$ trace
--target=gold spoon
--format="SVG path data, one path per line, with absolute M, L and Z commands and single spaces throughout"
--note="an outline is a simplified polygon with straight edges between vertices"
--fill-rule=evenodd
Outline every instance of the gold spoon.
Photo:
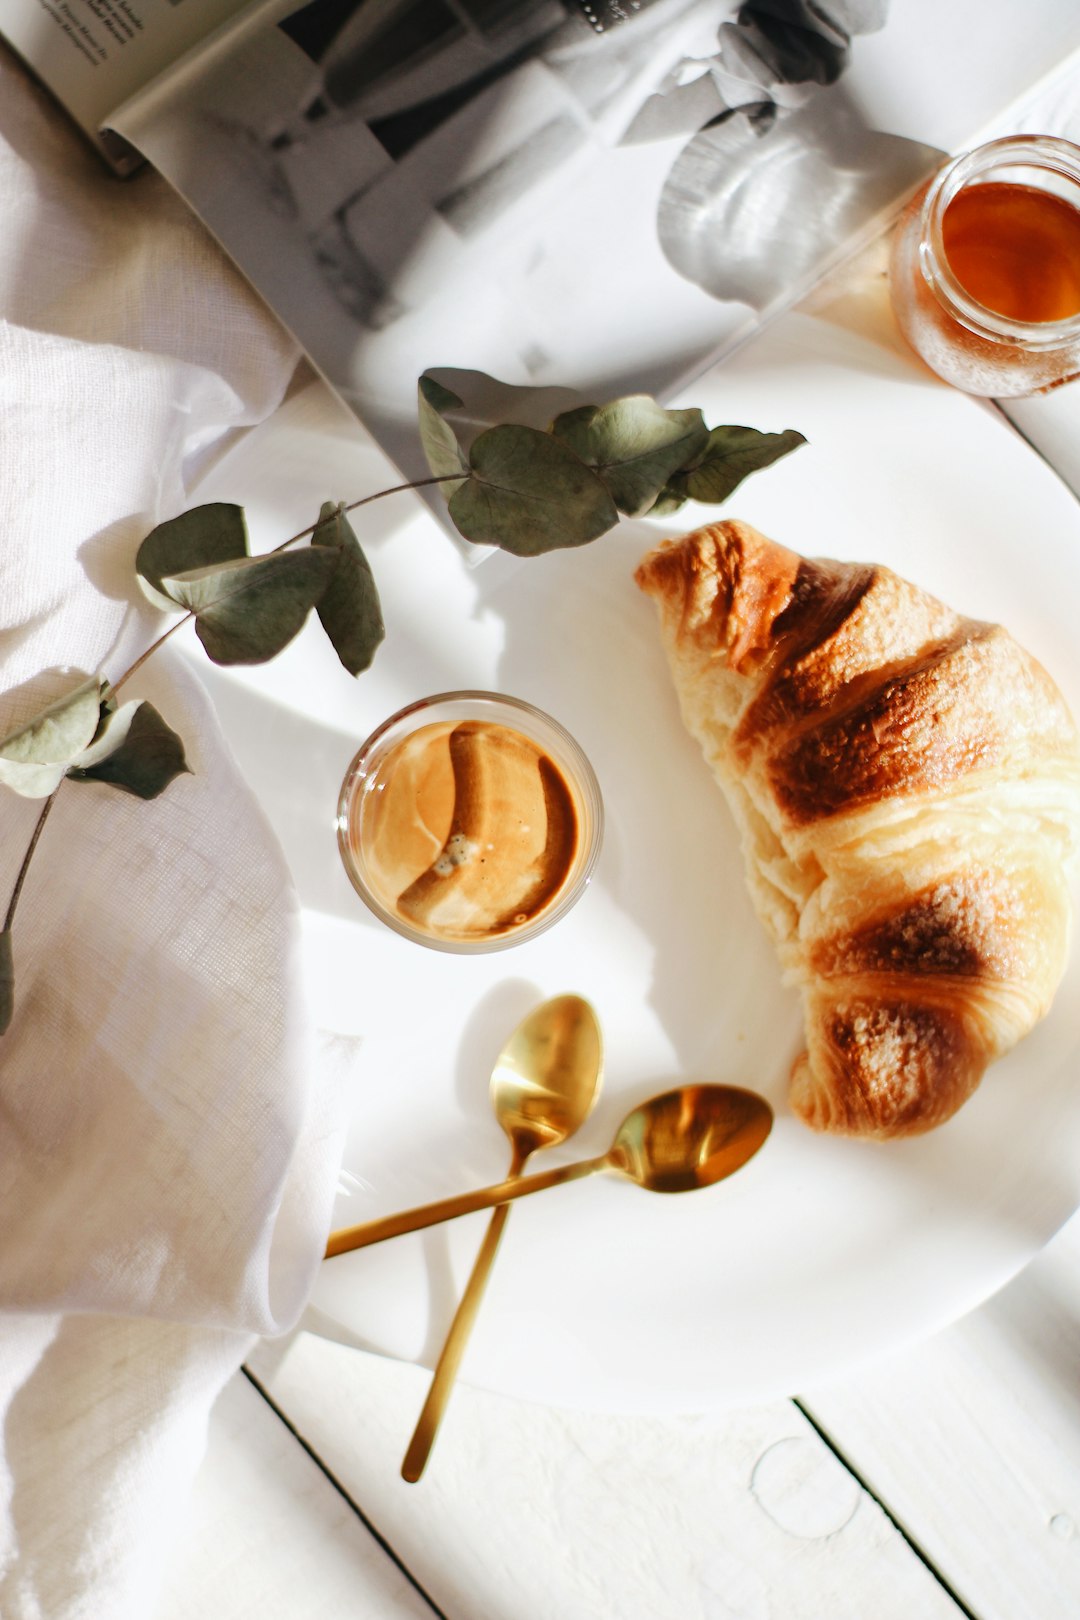
M 327 1258 L 537 1192 L 603 1170 L 613 1170 L 648 1190 L 673 1193 L 704 1188 L 734 1173 L 758 1151 L 771 1131 L 773 1116 L 769 1103 L 755 1093 L 728 1086 L 692 1084 L 670 1091 L 642 1103 L 623 1120 L 608 1151 L 598 1157 L 441 1200 L 418 1208 L 332 1232 L 325 1252 Z
M 495 1116 L 512 1143 L 508 1179 L 518 1178 L 533 1151 L 562 1142 L 586 1120 L 594 1104 L 602 1078 L 602 1040 L 598 1021 L 590 1004 L 577 995 L 562 995 L 542 1003 L 515 1030 L 495 1063 L 490 1084 Z M 421 1478 L 467 1343 L 509 1213 L 509 1204 L 500 1204 L 495 1210 L 436 1366 L 429 1391 L 402 1465 L 402 1478 L 411 1483 Z

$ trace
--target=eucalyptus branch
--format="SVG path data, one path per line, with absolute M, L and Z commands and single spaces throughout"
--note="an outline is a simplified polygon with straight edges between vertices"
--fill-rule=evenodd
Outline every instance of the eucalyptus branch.
M 28 870 L 46 821 L 59 788 L 57 788 L 45 801 L 19 870 L 9 902 L 2 933 L 10 933 L 18 903 Z M 197 616 L 197 609 L 190 608 L 149 645 L 117 679 L 110 683 L 113 695 L 118 692 L 171 636 Z M 349 512 L 389 495 L 449 481 L 456 475 L 436 475 L 386 488 L 340 507 L 342 512 Z M 275 548 L 271 556 L 286 550 L 314 534 L 323 521 L 322 517 Z
M 493 384 L 495 395 L 469 403 L 427 372 L 418 382 L 418 429 L 430 475 L 388 487 L 350 502 L 323 502 L 317 520 L 267 553 L 251 555 L 243 507 L 213 501 L 160 524 L 140 543 L 134 570 L 152 602 L 179 615 L 113 683 L 102 674 L 80 676 L 76 685 L 0 743 L 0 783 L 44 802 L 13 887 L 0 937 L 0 1033 L 9 1025 L 15 1004 L 11 928 L 29 866 L 63 780 L 102 782 L 149 801 L 187 769 L 182 740 L 148 701 L 116 703 L 115 696 L 166 641 L 191 620 L 208 657 L 222 665 L 263 663 L 287 646 L 314 611 L 342 666 L 355 677 L 368 668 L 385 633 L 376 580 L 346 514 L 393 494 L 446 484 L 448 516 L 463 539 L 525 557 L 587 544 L 627 517 L 668 515 L 688 500 L 719 504 L 748 476 L 806 442 L 795 429 L 769 434 L 741 426 L 708 427 L 698 409 L 666 410 L 645 394 L 562 411 L 545 430 L 524 425 L 536 391 Z M 455 371 L 453 377 L 468 395 L 480 374 Z
M 196 616 L 196 610 L 192 609 L 186 612 L 147 648 L 112 684 L 113 691 L 117 692 L 147 661 L 168 639 Z M 341 511 L 350 512 L 389 495 L 459 479 L 461 474 L 432 476 L 392 486 L 342 506 Z M 269 555 L 276 555 L 314 534 L 322 520 L 318 520 L 272 549 Z

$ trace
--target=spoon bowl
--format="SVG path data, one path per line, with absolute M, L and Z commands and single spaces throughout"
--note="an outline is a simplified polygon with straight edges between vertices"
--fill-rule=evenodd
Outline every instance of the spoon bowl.
M 495 1063 L 489 1087 L 496 1117 L 510 1141 L 514 1155 L 522 1164 L 532 1152 L 561 1143 L 582 1125 L 593 1108 L 600 1087 L 602 1072 L 602 1040 L 598 1020 L 588 1001 L 570 993 L 545 1001 L 524 1019 L 511 1036 Z
M 687 1085 L 657 1096 L 630 1113 L 621 1124 L 606 1157 L 606 1165 L 651 1192 L 678 1193 L 706 1187 L 729 1176 L 757 1152 L 771 1131 L 773 1116 L 768 1104 L 758 1094 L 732 1087 L 709 1085 Z

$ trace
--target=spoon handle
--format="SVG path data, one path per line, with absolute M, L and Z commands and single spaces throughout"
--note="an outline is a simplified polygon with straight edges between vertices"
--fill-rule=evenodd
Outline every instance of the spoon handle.
M 505 1202 L 495 1209 L 436 1366 L 431 1385 L 401 1467 L 402 1478 L 413 1484 L 419 1479 L 426 1464 L 446 1407 L 466 1345 L 473 1327 L 510 1210 Z
M 511 1200 L 580 1178 L 610 1165 L 607 1154 L 526 1177 L 513 1177 L 483 1189 L 450 1197 L 400 1213 L 332 1231 L 325 1252 L 326 1259 L 459 1216 L 504 1204 Z

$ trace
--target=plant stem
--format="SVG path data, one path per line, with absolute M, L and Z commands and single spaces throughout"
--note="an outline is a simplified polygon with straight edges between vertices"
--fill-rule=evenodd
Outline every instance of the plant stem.
M 111 683 L 113 692 L 118 691 L 121 687 L 151 656 L 166 641 L 194 616 L 193 611 L 187 611 L 145 650 L 117 680 Z
M 434 475 L 388 488 L 344 505 L 344 511 L 350 511 L 390 494 L 421 488 L 441 483 L 462 481 L 466 475 L 461 472 L 443 475 Z
M 11 930 L 17 906 L 31 860 L 36 848 L 45 824 L 59 790 L 59 785 L 44 802 L 40 814 L 17 876 L 8 907 L 3 927 L 5 933 Z
M 462 474 L 449 474 L 447 475 L 436 475 L 390 487 L 342 506 L 342 511 L 348 512 L 392 494 L 461 479 Z M 319 525 L 318 521 L 274 548 L 274 552 L 282 551 L 298 541 L 313 533 Z

